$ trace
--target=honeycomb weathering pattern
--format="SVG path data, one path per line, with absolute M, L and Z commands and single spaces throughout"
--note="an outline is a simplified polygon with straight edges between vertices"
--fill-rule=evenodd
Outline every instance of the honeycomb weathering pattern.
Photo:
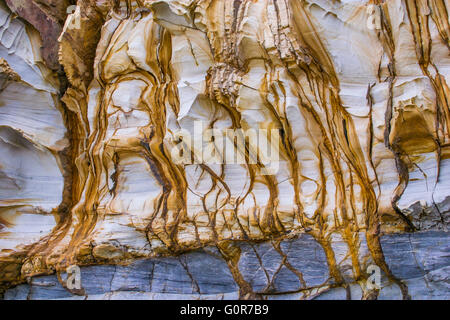
M 447 0 L 332 1 L 318 0 L 229 0 L 79 1 L 65 24 L 61 14 L 72 1 L 65 1 L 59 12 L 43 0 L 26 2 L 7 0 L 0 7 L 0 66 L 2 83 L 0 97 L 0 282 L 5 288 L 23 282 L 29 277 L 63 271 L 70 265 L 127 264 L 141 258 L 175 255 L 214 245 L 230 270 L 242 298 L 256 298 L 252 285 L 240 273 L 241 242 L 252 244 L 267 240 L 283 259 L 283 265 L 296 275 L 305 290 L 310 287 L 283 250 L 282 242 L 306 233 L 320 245 L 325 254 L 329 277 L 322 285 L 349 286 L 333 242 L 338 238 L 344 245 L 353 281 L 363 289 L 363 298 L 376 297 L 379 292 L 366 287 L 368 261 L 374 262 L 401 291 L 404 299 L 409 296 L 407 284 L 389 270 L 380 241 L 381 234 L 447 230 L 450 163 L 449 21 Z M 193 124 L 201 122 L 205 130 L 278 130 L 278 172 L 263 175 L 266 166 L 256 145 L 234 142 L 245 157 L 245 164 L 176 163 L 170 154 L 181 143 L 176 134 L 182 129 L 198 141 Z M 204 141 L 201 147 L 221 153 L 215 141 Z M 257 161 L 250 162 L 250 154 L 256 154 Z M 11 17 L 10 9 L 21 18 Z M 362 243 L 368 248 L 363 254 Z

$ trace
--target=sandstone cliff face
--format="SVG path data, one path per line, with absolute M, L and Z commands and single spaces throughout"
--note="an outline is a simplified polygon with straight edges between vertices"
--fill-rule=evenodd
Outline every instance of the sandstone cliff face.
M 75 298 L 76 294 L 93 298 L 172 298 L 176 296 L 210 298 L 449 298 L 448 215 L 450 208 L 450 89 L 449 2 L 445 0 L 332 1 L 318 0 L 142 0 L 131 1 L 79 0 L 75 7 L 71 1 L 34 0 L 28 1 L 6 0 L 0 4 L 0 286 L 4 289 L 29 281 L 5 292 L 5 298 Z M 69 265 L 82 265 L 83 291 L 66 290 L 63 274 Z M 367 285 L 373 267 L 379 268 L 383 278 L 380 286 Z M 228 145 L 241 162 L 224 161 Z M 273 157 L 269 158 L 261 141 L 266 141 Z M 255 132 L 260 140 L 252 139 L 250 132 Z

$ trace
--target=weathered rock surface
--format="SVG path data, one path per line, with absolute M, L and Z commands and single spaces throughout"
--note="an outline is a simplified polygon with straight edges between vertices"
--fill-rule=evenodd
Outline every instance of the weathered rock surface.
M 81 265 L 84 292 L 79 298 L 198 298 L 393 298 L 448 299 L 450 182 L 450 77 L 448 0 L 331 1 L 315 0 L 81 0 L 66 18 L 71 1 L 36 0 L 28 1 L 8 0 L 0 2 L 0 285 L 6 299 L 74 298 L 60 275 L 71 265 Z M 383 274 L 381 289 L 368 285 L 373 265 Z M 240 163 L 228 161 L 227 151 L 233 151 Z M 266 140 L 272 157 L 267 156 Z
M 206 247 L 200 250 L 174 257 L 139 260 L 127 266 L 114 265 L 82 267 L 81 271 L 82 287 L 85 291 L 85 295 L 73 295 L 62 286 L 55 275 L 36 277 L 32 279 L 30 284 L 23 284 L 5 292 L 4 299 L 235 299 L 239 297 L 238 287 L 220 254 L 214 247 Z M 243 276 L 252 286 L 259 297 L 267 299 L 362 299 L 362 291 L 359 285 L 351 282 L 351 269 L 349 275 L 349 290 L 334 286 L 335 282 L 329 276 L 325 253 L 321 247 L 311 236 L 304 235 L 296 239 L 282 241 L 281 247 L 288 258 L 285 262 L 282 257 L 270 243 L 255 244 L 238 243 L 242 251 L 239 267 Z M 450 299 L 450 280 L 448 275 L 450 259 L 448 238 L 446 232 L 422 232 L 413 234 L 399 234 L 382 237 L 382 244 L 387 261 L 391 267 L 392 272 L 408 284 L 412 299 Z M 379 299 L 402 299 L 401 293 L 383 274 Z M 337 242 L 337 254 L 345 257 L 345 243 Z M 303 273 L 303 280 L 290 270 L 291 266 Z M 339 262 L 343 269 L 350 266 L 344 259 Z M 367 264 L 371 263 L 369 258 Z

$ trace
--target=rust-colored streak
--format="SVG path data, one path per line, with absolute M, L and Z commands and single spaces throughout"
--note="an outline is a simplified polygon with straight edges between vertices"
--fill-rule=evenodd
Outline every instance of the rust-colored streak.
M 50 234 L 0 262 L 8 266 L 8 272 L 0 274 L 0 281 L 18 283 L 33 275 L 62 271 L 70 264 L 126 263 L 144 256 L 175 255 L 209 245 L 217 247 L 238 286 L 240 299 L 253 299 L 272 293 L 276 276 L 285 267 L 296 275 L 306 298 L 312 292 L 301 271 L 296 269 L 281 246 L 282 240 L 307 232 L 323 247 L 330 275 L 323 287 L 343 286 L 351 299 L 350 289 L 332 245 L 336 236 L 348 247 L 347 255 L 355 282 L 362 284 L 369 276 L 364 269 L 367 261 L 360 256 L 364 236 L 371 259 L 400 288 L 404 299 L 409 297 L 407 286 L 393 275 L 385 260 L 380 240 L 384 214 L 392 213 L 400 222 L 399 231 L 416 231 L 416 227 L 397 205 L 410 183 L 410 170 L 418 166 L 414 159 L 425 153 L 435 153 L 439 165 L 450 138 L 450 92 L 444 76 L 433 60 L 433 41 L 429 23 L 434 23 L 442 41 L 449 48 L 448 9 L 444 0 L 403 0 L 417 63 L 435 93 L 434 124 L 415 102 L 398 102 L 396 89 L 399 73 L 397 30 L 388 1 L 373 0 L 380 13 L 380 28 L 371 35 L 383 54 L 371 80 L 364 83 L 366 116 L 354 116 L 341 92 L 345 85 L 333 54 L 307 1 L 287 0 L 194 0 L 186 4 L 146 1 L 78 1 L 80 29 L 58 29 L 59 44 L 52 43 L 45 47 L 59 46 L 59 60 L 66 74 L 61 103 L 70 147 L 56 154 L 64 173 L 63 201 L 54 211 L 57 223 Z M 228 164 L 194 163 L 176 163 L 171 156 L 172 146 L 188 142 L 173 139 L 174 131 L 199 118 L 208 129 L 225 128 L 236 132 L 253 127 L 278 130 L 281 173 L 268 174 L 259 149 L 240 133 L 233 137 L 232 145 L 244 156 L 236 175 Z M 267 287 L 261 292 L 255 292 L 239 270 L 240 250 L 239 242 L 270 241 L 281 262 L 271 279 L 258 253 L 254 250 L 267 278 Z M 145 238 L 150 249 L 144 253 L 113 247 L 108 241 L 110 226 L 116 223 Z M 391 160 L 398 177 L 387 204 L 383 202 L 383 173 L 379 170 L 380 157 Z M 47 37 L 40 17 L 29 17 L 29 9 L 22 8 L 17 11 Z M 384 85 L 387 97 L 382 104 L 380 123 L 375 90 Z M 378 290 L 368 290 L 362 285 L 364 299 L 377 298 Z M 141 189 L 130 199 L 135 179 Z M 47 64 L 56 63 L 55 57 L 48 53 Z M 193 149 L 188 150 L 191 160 L 198 160 Z M 189 266 L 180 260 L 189 276 Z M 172 20 L 159 15 L 169 12 Z M 0 228 L 7 225 L 0 216 Z M 191 276 L 198 293 L 200 287 Z M 118 250 L 109 256 L 107 250 Z M 102 253 L 102 245 L 110 247 Z

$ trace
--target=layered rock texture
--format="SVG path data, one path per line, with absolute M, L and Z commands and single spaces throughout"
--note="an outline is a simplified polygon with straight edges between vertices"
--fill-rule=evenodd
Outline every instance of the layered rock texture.
M 45 0 L 4 0 L 0 4 L 0 286 L 4 299 L 162 299 L 166 298 L 261 299 L 450 299 L 450 242 L 448 234 L 450 203 L 450 38 L 449 0 L 127 0 L 91 0 L 67 1 Z M 65 278 L 66 267 L 80 265 L 82 289 L 69 290 Z M 225 161 L 229 147 L 241 161 Z

